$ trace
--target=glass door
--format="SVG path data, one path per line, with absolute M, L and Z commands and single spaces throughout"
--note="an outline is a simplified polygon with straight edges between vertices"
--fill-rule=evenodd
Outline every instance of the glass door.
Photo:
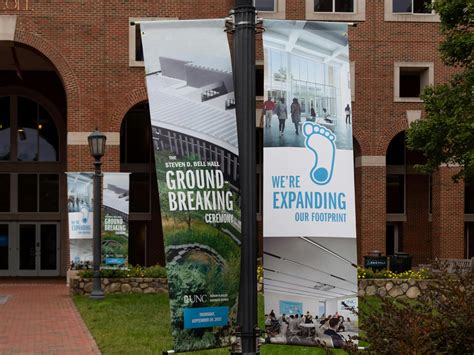
M 39 276 L 59 276 L 59 267 L 58 263 L 59 257 L 59 247 L 58 228 L 58 224 L 53 223 L 49 224 L 39 224 L 39 254 L 37 262 L 38 264 L 38 270 Z
M 58 227 L 58 223 L 21 223 L 18 227 L 18 276 L 59 276 L 59 248 Z
M 36 224 L 20 224 L 18 231 L 18 248 L 19 256 L 18 260 L 19 262 L 18 267 L 20 276 L 37 276 L 36 269 Z
M 11 256 L 11 245 L 10 228 L 9 224 L 0 224 L 0 276 L 11 276 L 12 269 L 11 264 L 12 257 Z

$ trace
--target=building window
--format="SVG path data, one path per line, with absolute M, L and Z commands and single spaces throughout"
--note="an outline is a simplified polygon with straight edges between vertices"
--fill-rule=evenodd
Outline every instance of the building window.
M 387 192 L 386 203 L 386 212 L 394 214 L 401 214 L 405 213 L 405 174 L 387 174 L 387 187 L 386 194 Z
M 0 174 L 0 196 L 2 196 L 0 199 L 0 212 L 10 212 L 10 174 Z
M 129 19 L 129 66 L 136 67 L 144 67 L 144 57 L 141 36 L 141 27 L 139 23 L 141 21 L 148 21 L 171 20 L 178 20 L 178 18 L 154 17 L 153 18 L 147 17 L 134 17 Z
M 431 5 L 431 0 L 393 0 L 392 9 L 393 13 L 416 14 L 432 14 Z
M 158 262 L 164 265 L 164 259 L 161 230 L 161 220 L 156 173 L 151 135 L 150 115 L 148 103 L 142 103 L 136 105 L 129 110 L 122 121 L 120 136 L 120 160 L 122 172 L 130 172 L 130 209 L 129 264 L 153 265 Z
M 384 20 L 391 22 L 440 22 L 440 17 L 432 9 L 432 0 L 384 0 Z
M 0 161 L 4 161 L 55 162 L 59 160 L 59 137 L 55 122 L 49 112 L 40 104 L 28 98 L 20 96 L 9 96 L 5 97 L 0 97 Z M 12 130 L 17 133 L 12 134 Z
M 151 175 L 149 172 L 141 173 L 133 172 L 130 176 L 130 213 L 146 213 L 150 212 L 151 180 L 150 181 Z
M 340 21 L 344 22 L 361 21 L 365 21 L 366 5 L 366 0 L 305 0 L 305 20 L 330 21 Z
M 428 195 L 429 193 L 428 202 L 428 207 L 429 215 L 432 215 L 433 197 L 433 179 L 431 174 L 429 175 L 428 184 L 429 184 L 428 189 Z
M 254 5 L 257 11 L 266 12 L 276 12 L 277 10 L 277 0 L 254 0 Z
M 141 28 L 140 24 L 135 24 L 135 60 L 139 62 L 140 62 L 144 61 L 143 48 L 141 36 Z
M 17 193 L 18 199 L 18 212 L 59 212 L 59 174 L 18 174 L 18 189 Z
M 314 0 L 314 12 L 325 12 L 346 13 L 354 13 L 354 0 Z
M 144 63 L 143 50 L 141 38 L 141 31 L 140 24 L 135 22 L 131 20 L 129 26 L 129 66 L 139 66 L 143 67 Z
M 259 97 L 263 97 L 264 95 L 264 69 L 263 65 L 257 65 L 256 68 L 256 96 Z
M 405 214 L 406 186 L 406 154 L 405 143 L 406 139 L 405 132 L 401 132 L 395 136 L 390 143 L 387 149 L 386 160 L 387 173 L 386 178 L 386 214 Z
M 395 63 L 394 92 L 394 101 L 407 102 L 421 102 L 420 96 L 426 86 L 434 84 L 433 63 Z
M 464 198 L 465 206 L 465 214 L 474 214 L 474 179 L 470 179 L 472 180 L 467 180 L 465 183 L 465 194 Z
M 0 143 L 0 160 L 10 160 L 10 154 L 11 150 L 10 141 L 10 97 L 0 97 L 0 138 L 1 136 Z

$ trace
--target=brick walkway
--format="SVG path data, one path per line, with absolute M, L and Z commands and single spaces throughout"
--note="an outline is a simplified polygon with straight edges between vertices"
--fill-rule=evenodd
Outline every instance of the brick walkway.
M 0 296 L 5 295 L 10 296 L 5 304 L 0 304 L 0 354 L 100 354 L 96 344 L 86 327 L 69 296 L 69 291 L 64 279 L 51 279 L 47 280 L 29 279 L 0 279 Z

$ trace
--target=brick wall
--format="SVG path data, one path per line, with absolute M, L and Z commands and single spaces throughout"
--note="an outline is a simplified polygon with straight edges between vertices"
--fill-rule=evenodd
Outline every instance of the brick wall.
M 128 18 L 133 17 L 177 17 L 181 19 L 225 17 L 228 13 L 234 1 L 192 0 L 160 0 L 151 2 L 142 0 L 118 1 L 31 1 L 31 12 L 4 11 L 0 14 L 18 14 L 16 41 L 31 46 L 46 56 L 56 67 L 64 85 L 67 99 L 67 128 L 69 132 L 89 132 L 98 126 L 102 131 L 119 132 L 122 118 L 130 107 L 146 99 L 143 68 L 129 67 L 128 48 Z M 360 154 L 364 156 L 384 156 L 389 143 L 394 136 L 407 128 L 406 110 L 422 110 L 422 103 L 398 103 L 393 100 L 394 62 L 434 62 L 434 83 L 441 83 L 449 78 L 454 70 L 443 66 L 437 50 L 441 37 L 438 23 L 384 22 L 384 0 L 366 0 L 366 20 L 349 29 L 351 61 L 355 62 L 355 102 L 353 102 L 354 134 L 360 146 Z M 444 171 L 440 175 L 433 210 L 433 223 L 427 221 L 427 185 L 424 177 L 416 175 L 407 177 L 407 221 L 404 225 L 404 247 L 420 261 L 431 256 L 463 255 L 463 216 L 461 186 L 451 184 Z M 359 258 L 374 249 L 385 250 L 385 167 L 364 166 L 356 169 Z M 90 171 L 92 165 L 86 145 L 70 145 L 67 149 L 67 171 Z M 286 0 L 286 18 L 305 20 L 305 0 Z M 104 163 L 105 170 L 116 172 L 119 168 L 119 146 L 109 146 Z M 257 60 L 263 60 L 261 36 L 257 38 Z

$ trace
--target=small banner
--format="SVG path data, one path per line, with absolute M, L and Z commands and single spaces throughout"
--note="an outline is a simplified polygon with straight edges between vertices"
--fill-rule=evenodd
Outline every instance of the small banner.
M 87 265 L 92 265 L 93 255 L 92 245 L 93 231 L 93 173 L 67 173 L 68 195 L 68 212 L 71 268 L 78 268 L 87 267 Z
M 102 263 L 110 267 L 124 266 L 128 264 L 129 218 L 129 173 L 105 173 L 103 180 L 103 202 L 102 245 Z
M 267 337 L 271 343 L 312 346 L 343 347 L 356 343 L 352 338 L 358 334 L 357 306 L 356 231 L 353 154 L 352 147 L 352 113 L 350 85 L 350 70 L 347 25 L 334 23 L 265 20 L 263 38 L 265 64 L 263 113 L 264 123 L 264 258 L 265 324 Z
M 224 20 L 141 22 L 147 84 L 165 247 L 169 287 L 172 332 L 174 340 L 174 350 L 180 352 L 228 346 L 236 320 L 239 283 L 241 231 L 239 196 L 239 165 L 232 67 L 227 36 L 224 31 Z
M 128 226 L 129 204 L 129 173 L 104 173 L 103 182 L 102 227 L 102 265 L 112 267 L 124 266 L 128 264 Z M 70 252 L 70 265 L 72 269 L 79 269 L 91 267 L 93 258 L 93 173 L 67 173 L 68 187 L 68 209 Z

